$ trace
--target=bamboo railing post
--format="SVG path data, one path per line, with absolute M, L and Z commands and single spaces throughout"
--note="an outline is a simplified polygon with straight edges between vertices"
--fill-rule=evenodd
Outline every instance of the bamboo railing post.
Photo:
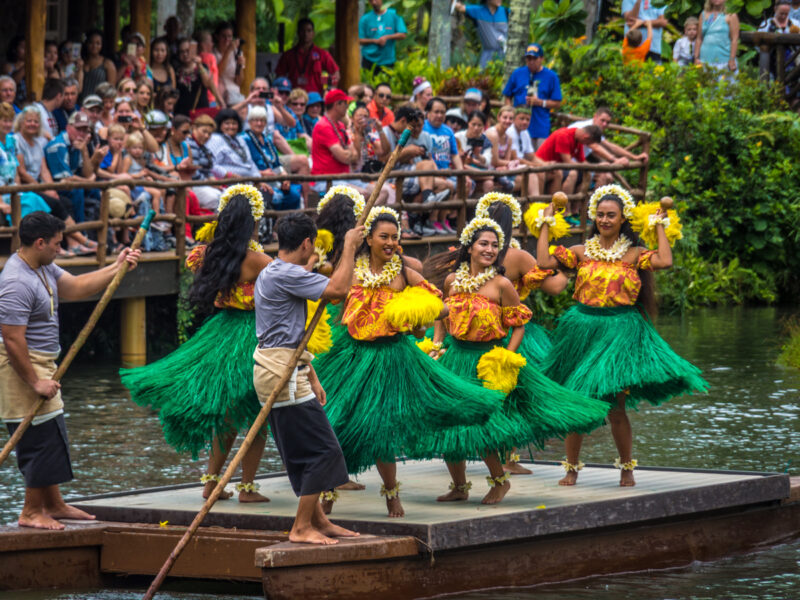
M 126 260 L 120 267 L 98 302 L 86 323 L 69 349 L 52 378 L 56 381 L 60 381 L 97 323 L 101 315 L 130 268 Z M 45 396 L 41 396 L 33 408 L 17 428 L 0 453 L 0 465 L 5 461 L 30 425 L 34 417 L 46 400 Z M 154 214 L 152 210 L 145 219 L 132 244 L 130 249 L 135 250 L 139 248 Z
M 107 253 L 107 246 L 109 222 L 110 189 L 104 189 L 101 194 L 99 214 L 99 218 L 102 223 L 101 227 L 98 231 L 97 236 L 97 250 L 96 255 L 98 264 L 101 268 L 105 265 Z
M 187 192 L 186 188 L 179 188 L 176 190 L 175 209 L 175 219 L 173 227 L 176 243 L 176 255 L 182 265 L 186 254 L 186 236 L 185 232 L 186 214 L 186 200 Z
M 20 247 L 19 228 L 21 219 L 21 199 L 19 193 L 11 193 L 11 226 L 16 228 L 13 234 L 11 245 L 11 251 L 14 252 Z

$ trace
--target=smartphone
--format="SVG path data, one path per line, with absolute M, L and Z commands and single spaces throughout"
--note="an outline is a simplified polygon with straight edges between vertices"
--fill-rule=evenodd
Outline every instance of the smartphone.
M 263 99 L 273 99 L 274 95 L 274 91 L 269 91 L 263 92 L 263 91 L 259 93 L 259 97 Z
M 133 119 L 133 117 L 128 115 L 123 115 L 118 117 L 118 122 L 121 123 L 131 123 Z
M 126 47 L 126 53 L 131 56 L 136 56 L 137 47 L 136 43 L 128 43 Z
M 189 43 L 189 48 L 190 58 L 194 59 L 197 55 L 198 43 L 196 40 L 191 40 Z
M 72 57 L 75 61 L 76 60 L 80 57 L 81 45 L 77 43 L 73 43 L 71 47 L 71 51 Z

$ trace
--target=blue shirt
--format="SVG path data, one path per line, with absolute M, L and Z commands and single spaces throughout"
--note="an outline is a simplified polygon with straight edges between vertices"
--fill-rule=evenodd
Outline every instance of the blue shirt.
M 392 8 L 387 8 L 382 14 L 378 15 L 373 11 L 363 15 L 359 21 L 359 38 L 364 39 L 377 39 L 385 35 L 391 35 L 397 33 L 407 33 L 405 21 Z M 382 47 L 377 44 L 367 44 L 361 46 L 361 53 L 363 58 L 377 65 L 392 65 L 396 62 L 395 40 L 391 39 Z
M 550 100 L 559 101 L 563 99 L 558 75 L 553 71 L 545 67 L 535 74 L 531 73 L 527 66 L 522 66 L 514 70 L 503 91 L 503 95 L 511 98 L 514 106 L 525 106 L 529 88 L 534 88 L 536 93 L 532 94 L 543 100 Z M 550 110 L 539 106 L 531 106 L 531 119 L 528 130 L 532 138 L 547 138 L 550 134 Z
M 259 142 L 255 135 L 249 130 L 238 135 L 238 136 L 247 146 L 250 152 L 251 157 L 259 170 L 276 169 L 281 166 L 279 160 L 277 150 L 272 141 L 265 135 L 263 137 L 264 143 Z
M 638 16 L 642 21 L 654 20 L 664 15 L 667 6 L 657 7 L 652 5 L 652 0 L 641 0 Z M 653 27 L 653 33 L 649 51 L 660 56 L 661 54 L 661 45 L 663 29 L 660 27 Z M 623 15 L 634 7 L 635 0 L 623 0 L 621 10 Z M 647 39 L 647 27 L 640 27 L 643 37 L 643 41 Z M 624 28 L 624 33 L 627 34 L 629 28 L 626 24 Z
M 295 120 L 295 126 L 291 128 L 276 122 L 275 126 L 279 133 L 287 140 L 293 140 L 298 139 L 299 136 L 305 132 L 300 121 L 300 119 L 289 106 L 285 106 L 287 111 Z
M 471 4 L 465 6 L 465 15 L 475 22 L 479 39 L 484 50 L 504 51 L 508 35 L 508 10 L 503 6 L 499 6 L 493 15 L 489 9 L 485 4 Z
M 443 124 L 436 128 L 433 127 L 427 119 L 423 127 L 423 131 L 428 133 L 432 143 L 431 158 L 439 169 L 448 169 L 451 165 L 451 156 L 457 154 L 457 143 L 452 129 L 448 126 Z
M 83 159 L 81 151 L 73 147 L 70 142 L 66 131 L 59 134 L 45 146 L 45 159 L 54 181 L 59 181 L 62 179 L 76 175 L 82 175 Z

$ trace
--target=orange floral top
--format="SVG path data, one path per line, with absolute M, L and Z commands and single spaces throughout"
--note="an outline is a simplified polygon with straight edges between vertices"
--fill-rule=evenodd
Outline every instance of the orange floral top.
M 227 309 L 234 309 L 251 311 L 255 309 L 254 296 L 254 281 L 250 280 L 236 284 L 227 294 L 219 293 L 214 303 L 216 308 Z M 186 259 L 186 265 L 194 274 L 198 271 L 202 265 L 205 252 L 207 245 L 197 245 L 189 254 Z
M 519 296 L 521 301 L 526 299 L 529 295 L 531 291 L 538 289 L 547 277 L 553 275 L 554 271 L 549 269 L 542 269 L 535 265 L 531 270 L 526 273 L 519 279 L 513 282 L 513 284 Z
M 393 336 L 404 331 L 390 324 L 384 316 L 384 310 L 389 301 L 399 292 L 388 286 L 383 286 L 376 288 L 365 288 L 360 283 L 351 287 L 342 312 L 342 323 L 347 326 L 348 333 L 356 340 L 368 341 L 383 337 Z M 441 298 L 442 294 L 440 290 L 424 279 L 418 286 Z
M 653 270 L 652 257 L 657 251 L 644 251 L 640 253 L 637 263 L 632 264 L 621 261 L 611 262 L 590 260 L 578 261 L 577 255 L 566 247 L 557 246 L 552 254 L 568 268 L 578 269 L 573 298 L 584 305 L 598 307 L 631 306 L 636 302 L 641 289 L 641 280 L 637 270 Z
M 444 301 L 449 310 L 449 314 L 444 320 L 444 324 L 449 334 L 460 340 L 475 342 L 486 342 L 504 338 L 512 327 L 522 326 L 530 320 L 532 316 L 531 310 L 522 304 L 504 307 L 482 295 L 474 293 L 459 292 L 450 296 Z

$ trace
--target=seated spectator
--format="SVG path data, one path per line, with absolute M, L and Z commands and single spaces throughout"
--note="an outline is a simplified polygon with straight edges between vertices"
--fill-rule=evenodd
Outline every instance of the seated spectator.
M 153 91 L 156 95 L 160 89 L 169 86 L 174 89 L 176 85 L 176 78 L 174 69 L 170 63 L 169 48 L 168 42 L 165 37 L 156 38 L 151 42 L 150 55 L 150 67 Z
M 187 141 L 193 164 L 197 167 L 191 179 L 198 180 L 209 180 L 222 177 L 226 174 L 224 169 L 215 167 L 214 157 L 207 144 L 216 127 L 215 121 L 207 115 L 199 115 L 192 123 L 192 135 Z M 198 186 L 192 188 L 196 195 L 201 208 L 216 212 L 222 191 L 218 188 L 211 186 Z
M 467 121 L 469 116 L 474 112 L 480 109 L 481 103 L 483 99 L 483 93 L 478 88 L 468 88 L 464 93 L 461 104 L 456 110 L 458 110 L 461 116 L 462 120 Z
M 132 102 L 136 93 L 136 82 L 131 78 L 125 77 L 120 79 L 116 86 L 117 98 L 126 98 Z
M 361 46 L 362 68 L 378 73 L 385 69 L 393 67 L 396 61 L 396 40 L 406 39 L 406 25 L 402 17 L 398 15 L 394 9 L 383 7 L 383 0 L 368 0 L 373 10 L 363 15 L 359 20 L 359 42 Z M 382 127 L 389 124 L 382 122 Z
M 120 55 L 120 65 L 117 74 L 118 81 L 127 78 L 137 81 L 141 78 L 152 78 L 152 74 L 145 58 L 145 40 L 143 35 L 138 32 L 132 32 L 125 41 L 124 51 Z
M 382 82 L 377 85 L 373 99 L 366 105 L 369 112 L 369 116 L 379 122 L 381 127 L 389 125 L 394 119 L 393 111 L 389 108 L 392 98 L 392 90 L 388 83 Z
M 479 106 L 479 110 L 485 114 L 487 118 L 487 123 L 489 127 L 493 126 L 495 122 L 491 96 L 489 93 L 484 91 L 482 94 L 482 99 Z
M 174 109 L 179 97 L 179 92 L 171 86 L 165 85 L 160 88 L 156 94 L 154 105 L 154 109 L 163 112 L 171 118 L 175 116 L 175 112 Z
M 502 0 L 487 0 L 478 4 L 463 4 L 457 1 L 454 5 L 454 9 L 463 13 L 475 23 L 482 50 L 479 61 L 480 68 L 484 69 L 490 60 L 504 60 L 508 36 L 509 16 L 508 10 L 502 6 Z
M 285 140 L 290 141 L 294 141 L 300 139 L 304 131 L 298 115 L 293 110 L 289 103 L 289 99 L 292 91 L 290 81 L 284 77 L 278 77 L 273 84 L 274 95 L 271 104 L 279 108 L 279 113 L 285 111 L 288 117 L 283 119 L 286 124 L 280 123 L 276 123 L 276 127 Z M 297 151 L 304 149 L 302 153 L 307 154 L 307 148 L 299 148 L 298 145 L 294 145 L 294 150 Z
M 536 158 L 544 164 L 564 163 L 577 162 L 584 163 L 584 145 L 599 143 L 602 137 L 601 129 L 595 125 L 591 125 L 581 128 L 561 128 L 552 133 L 536 152 Z M 581 182 L 581 171 L 563 170 L 565 171 L 552 171 L 540 174 L 540 189 L 545 189 L 545 183 L 548 183 L 547 193 L 551 194 L 560 191 L 570 194 L 574 193 L 575 186 Z
M 353 140 L 361 140 L 360 148 L 356 148 L 360 157 L 352 166 L 352 172 L 371 173 L 380 173 L 383 169 L 384 163 L 380 158 L 385 154 L 384 149 L 388 146 L 388 142 L 381 126 L 376 120 L 369 117 L 368 109 L 364 103 L 358 102 L 350 117 L 350 126 L 348 130 Z M 379 206 L 394 202 L 395 197 L 390 186 L 386 185 L 381 188 L 379 198 L 375 201 Z M 369 196 L 374 188 L 374 183 L 366 182 L 362 183 Z
M 144 123 L 144 119 L 134 112 L 132 102 L 126 98 L 118 98 L 115 102 L 115 106 L 112 120 L 112 124 L 120 124 L 126 129 L 127 135 L 136 132 L 141 133 L 144 139 L 145 146 L 148 152 L 155 152 L 158 148 L 158 144 L 152 136 L 146 129 Z M 108 128 L 101 128 L 98 134 L 101 139 L 107 139 L 107 132 Z
M 27 101 L 27 88 L 25 80 L 25 65 L 26 41 L 24 36 L 17 34 L 10 41 L 7 47 L 6 57 L 6 61 L 3 68 L 4 74 L 9 76 L 16 82 L 16 95 L 14 103 L 21 106 Z
M 649 54 L 653 31 L 651 21 L 642 21 L 637 18 L 631 25 L 623 39 L 622 46 L 622 54 L 623 64 L 639 63 L 643 64 Z M 640 27 L 647 26 L 647 38 L 644 37 Z
M 347 94 L 353 98 L 349 107 L 347 108 L 352 108 L 354 103 L 359 102 L 366 104 L 372 101 L 374 97 L 374 89 L 371 85 L 364 83 L 359 83 L 351 86 L 347 89 Z
M 48 140 L 52 139 L 60 132 L 53 111 L 60 107 L 63 101 L 64 84 L 62 80 L 58 79 L 46 79 L 42 91 L 42 100 L 33 104 L 39 111 L 42 117 L 42 124 L 44 135 Z
M 433 97 L 433 92 L 431 84 L 423 77 L 415 77 L 413 81 L 413 89 L 410 101 L 412 103 L 424 114 L 428 103 Z
M 59 133 L 65 129 L 69 117 L 77 108 L 77 103 L 79 86 L 77 80 L 70 78 L 63 79 L 63 97 L 61 105 L 52 111 L 58 126 Z
M 709 65 L 717 69 L 734 73 L 738 70 L 736 58 L 738 46 L 740 24 L 738 17 L 735 12 L 727 13 L 724 0 L 708 3 L 706 9 L 701 14 L 702 29 L 698 33 L 695 54 L 700 63 Z M 788 9 L 785 13 L 788 19 Z
M 176 70 L 176 76 L 178 99 L 174 107 L 174 113 L 190 116 L 193 111 L 209 107 L 208 91 L 217 99 L 217 106 L 222 107 L 226 106 L 218 90 L 199 57 L 191 55 L 190 43 L 189 39 L 182 39 L 178 46 L 178 66 Z
M 287 104 L 295 117 L 301 130 L 300 137 L 306 140 L 306 149 L 310 148 L 311 136 L 313 129 L 313 124 L 310 125 L 310 121 L 306 117 L 305 113 L 309 98 L 309 94 L 301 88 L 296 88 L 290 93 Z
M 340 76 L 339 67 L 329 52 L 314 45 L 313 41 L 315 32 L 313 22 L 307 18 L 302 18 L 298 21 L 297 28 L 298 43 L 292 48 L 284 52 L 281 56 L 276 67 L 276 75 L 288 77 L 293 87 L 299 87 L 309 92 L 315 92 L 322 94 L 327 84 L 334 89 L 338 84 Z
M 679 66 L 691 66 L 694 62 L 694 49 L 698 33 L 699 21 L 696 17 L 688 17 L 684 23 L 684 35 L 676 41 L 673 47 L 673 59 Z
M 80 56 L 80 46 L 68 40 L 60 43 L 58 47 L 58 66 L 60 71 L 65 79 L 74 79 L 77 84 L 78 93 L 83 87 L 83 62 Z
M 491 159 L 490 163 L 493 168 L 499 171 L 504 171 L 517 168 L 520 164 L 511 142 L 509 131 L 513 129 L 514 109 L 509 106 L 504 106 L 499 110 L 496 124 L 485 132 L 490 143 Z M 512 191 L 515 186 L 514 177 L 500 176 L 496 178 L 496 182 L 502 191 L 508 193 Z M 485 117 L 481 112 L 482 121 L 486 121 Z
M 83 84 L 81 96 L 85 97 L 91 94 L 97 94 L 104 98 L 105 96 L 96 90 L 100 83 L 109 82 L 113 87 L 117 83 L 117 74 L 115 64 L 103 54 L 103 33 L 94 29 L 88 33 L 81 49 L 81 56 L 83 63 Z
M 455 133 L 457 143 L 460 156 L 465 169 L 481 174 L 472 176 L 479 189 L 479 193 L 484 194 L 493 190 L 494 186 L 494 178 L 486 174 L 493 165 L 493 158 L 496 148 L 484 130 L 486 122 L 486 115 L 476 110 L 469 115 L 466 129 Z M 497 178 L 505 182 L 509 178 Z M 505 148 L 506 152 L 508 147 L 507 139 Z M 507 168 L 507 164 L 503 164 L 502 168 Z M 497 169 L 501 165 L 494 165 Z
M 141 134 L 137 132 L 129 135 L 125 143 L 126 153 L 122 168 L 124 172 L 134 179 L 156 180 L 148 167 L 143 138 Z M 132 191 L 135 209 L 138 214 L 145 215 L 150 208 L 158 215 L 162 214 L 166 211 L 162 199 L 164 190 L 146 185 L 141 187 L 137 186 Z M 166 250 L 169 242 L 174 243 L 174 237 L 172 240 L 164 239 L 171 229 L 171 225 L 166 222 L 158 221 L 153 224 L 150 234 L 150 244 L 147 250 L 161 251 Z
M 445 124 L 452 129 L 455 134 L 462 132 L 467 128 L 467 117 L 460 108 L 451 108 L 446 111 L 445 116 Z
M 16 103 L 16 99 L 17 85 L 14 79 L 8 75 L 2 75 L 0 78 L 0 102 L 4 102 L 13 107 L 15 114 L 19 114 L 20 110 Z
M 517 107 L 514 112 L 513 126 L 507 129 L 507 133 L 511 147 L 515 151 L 516 159 L 521 165 L 533 166 L 540 164 L 535 156 L 535 152 L 528 128 L 531 116 L 531 110 L 525 107 Z M 528 196 L 538 196 L 540 192 L 539 183 L 539 178 L 535 172 L 527 175 L 520 175 L 515 178 L 514 191 L 521 191 L 522 177 L 528 177 Z
M 90 118 L 90 129 L 91 133 L 90 140 L 90 148 L 99 147 L 100 143 L 98 132 L 103 126 L 101 118 L 104 108 L 104 103 L 98 95 L 90 95 L 85 98 L 81 108 Z
M 45 79 L 62 79 L 64 78 L 58 65 L 58 44 L 51 40 L 46 40 L 44 48 L 44 69 Z
M 127 130 L 122 124 L 113 124 L 108 128 L 107 135 L 107 144 L 108 150 L 100 163 L 96 172 L 97 180 L 102 181 L 127 180 L 131 179 L 131 175 L 123 169 L 123 156 L 126 146 Z M 124 189 L 127 193 L 127 188 L 119 188 Z
M 310 92 L 308 95 L 308 100 L 305 114 L 303 115 L 303 119 L 306 130 L 310 133 L 321 117 L 323 108 L 323 99 L 319 93 L 315 92 Z
M 113 112 L 117 96 L 116 89 L 110 83 L 104 82 L 97 86 L 96 91 L 96 95 L 102 99 L 102 111 L 98 119 L 94 121 L 95 132 L 99 132 L 101 128 L 109 126 L 113 120 Z
M 281 175 L 287 172 L 280 162 L 277 149 L 274 144 L 265 133 L 267 122 L 267 113 L 264 107 L 252 107 L 248 118 L 250 127 L 239 135 L 248 148 L 251 157 L 262 175 Z M 279 210 L 299 209 L 301 201 L 301 185 L 287 181 L 269 184 L 266 196 L 270 198 L 270 203 L 274 209 Z

